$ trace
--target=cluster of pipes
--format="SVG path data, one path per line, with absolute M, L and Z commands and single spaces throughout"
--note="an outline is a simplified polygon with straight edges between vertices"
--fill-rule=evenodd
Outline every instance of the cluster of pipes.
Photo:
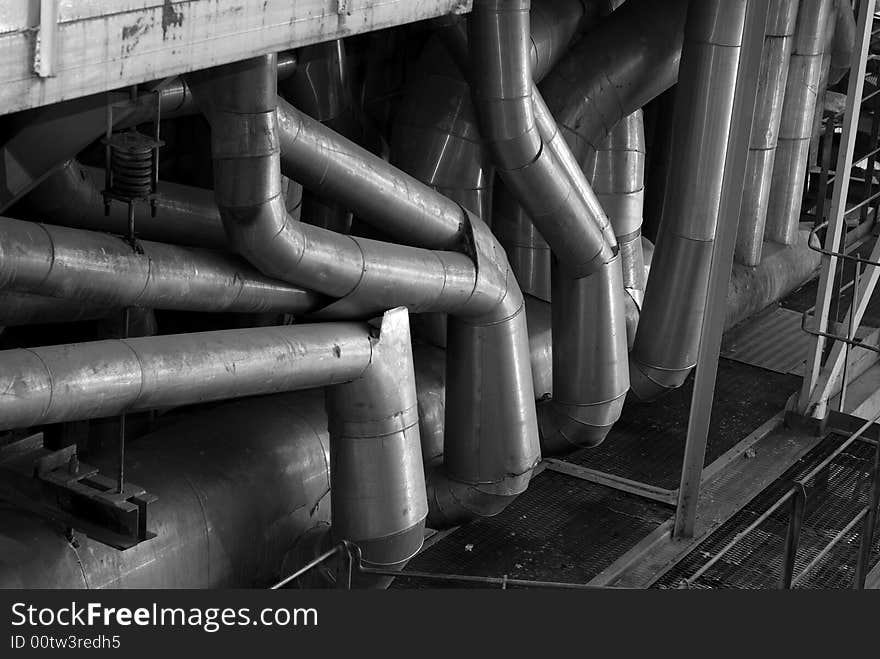
M 126 475 L 159 496 L 149 520 L 155 537 L 121 553 L 8 505 L 0 509 L 0 587 L 199 587 L 268 585 L 334 542 L 346 539 L 360 546 L 366 564 L 401 567 L 421 548 L 425 531 L 497 514 L 526 489 L 540 458 L 601 443 L 618 419 L 628 392 L 647 402 L 682 384 L 695 363 L 719 207 L 747 0 L 627 0 L 475 0 L 470 15 L 435 22 L 395 115 L 392 134 L 369 150 L 355 143 L 346 108 L 345 42 L 322 44 L 291 54 L 268 55 L 190 74 L 162 90 L 163 117 L 201 112 L 210 123 L 214 192 L 162 182 L 155 218 L 138 208 L 138 250 L 121 238 L 127 218 L 114 207 L 105 217 L 100 190 L 104 172 L 71 159 L 103 129 L 87 105 L 38 121 L 13 117 L 5 150 L 34 175 L 31 190 L 7 183 L 2 210 L 27 192 L 28 220 L 0 217 L 0 325 L 102 317 L 121 308 L 292 314 L 296 323 L 0 351 L 0 429 L 18 429 L 238 398 L 242 400 L 196 408 L 181 421 L 133 441 L 126 453 Z M 754 311 L 800 284 L 814 268 L 798 245 L 800 204 L 821 83 L 853 13 L 845 0 L 771 0 L 733 277 L 730 320 Z M 656 248 L 641 236 L 646 154 L 642 107 L 678 82 L 675 115 L 664 157 L 651 157 L 651 173 L 664 189 Z M 112 474 L 115 454 L 108 450 L 95 459 Z M 120 121 L 133 125 L 144 119 L 134 112 Z

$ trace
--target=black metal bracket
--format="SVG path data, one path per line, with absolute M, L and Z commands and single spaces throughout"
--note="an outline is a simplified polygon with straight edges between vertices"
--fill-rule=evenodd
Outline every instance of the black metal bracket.
M 148 506 L 158 499 L 137 484 L 126 483 L 122 492 L 118 491 L 115 480 L 102 476 L 97 468 L 80 462 L 75 444 L 55 451 L 44 448 L 42 432 L 0 447 L 0 498 L 22 508 L 72 528 L 99 542 L 121 550 L 128 549 L 156 535 L 147 531 Z

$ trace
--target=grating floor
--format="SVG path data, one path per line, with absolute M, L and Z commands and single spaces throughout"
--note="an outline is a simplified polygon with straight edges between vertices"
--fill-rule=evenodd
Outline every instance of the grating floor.
M 826 545 L 852 520 L 867 501 L 868 491 L 867 476 L 872 466 L 874 446 L 858 441 L 842 453 L 809 486 L 805 516 L 795 568 L 795 575 L 801 573 Z M 789 516 L 788 507 L 784 506 L 758 527 L 695 582 L 694 588 L 777 588 L 782 565 L 782 556 Z M 753 522 L 788 490 L 792 481 L 824 460 L 843 440 L 832 434 L 784 475 L 703 542 L 655 584 L 657 588 L 677 587 L 681 580 L 691 576 L 741 531 Z M 802 578 L 796 588 L 842 589 L 851 587 L 855 569 L 860 526 L 856 526 L 836 547 Z M 872 564 L 880 558 L 880 536 L 873 547 Z

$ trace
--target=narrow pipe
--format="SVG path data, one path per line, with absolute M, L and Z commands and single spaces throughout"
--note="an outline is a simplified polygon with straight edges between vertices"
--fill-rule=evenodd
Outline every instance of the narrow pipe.
M 754 267 L 760 263 L 767 217 L 769 196 L 784 98 L 786 90 L 798 11 L 798 2 L 794 0 L 772 0 L 770 8 L 763 50 L 755 114 L 753 120 L 735 255 L 736 263 Z
M 335 323 L 256 328 L 90 342 L 77 344 L 0 351 L 0 388 L 7 393 L 0 400 L 0 429 L 22 428 L 51 423 L 112 416 L 132 412 L 283 391 L 292 391 L 350 381 L 362 376 L 371 362 L 372 346 L 366 325 L 358 323 Z
M 733 94 L 737 73 L 747 0 L 714 0 L 691 4 L 688 13 L 677 98 L 672 162 L 677 163 L 678 171 L 669 181 L 658 240 L 649 278 L 639 328 L 630 358 L 631 388 L 640 399 L 649 400 L 682 384 L 696 361 L 701 320 L 705 310 L 709 268 L 719 211 L 733 107 Z
M 127 477 L 159 497 L 149 508 L 148 529 L 157 536 L 122 552 L 77 533 L 71 544 L 63 526 L 11 507 L 0 507 L 0 588 L 261 588 L 281 578 L 283 560 L 308 530 L 326 527 L 330 520 L 330 484 L 327 421 L 320 389 L 237 401 L 190 414 L 186 419 L 138 439 L 127 446 Z M 115 470 L 115 450 L 89 457 L 90 464 Z
M 321 296 L 262 275 L 239 257 L 219 252 L 141 241 L 137 252 L 123 239 L 102 233 L 51 226 L 0 217 L 0 288 L 115 308 L 135 306 L 163 309 L 198 311 L 269 312 L 299 313 L 313 310 L 322 303 Z
M 482 133 L 501 177 L 516 196 L 551 247 L 560 264 L 573 276 L 584 276 L 596 271 L 613 258 L 616 245 L 609 245 L 603 232 L 608 220 L 579 169 L 571 170 L 562 156 L 571 156 L 563 140 L 558 140 L 556 148 L 549 148 L 536 119 L 532 104 L 534 95 L 529 53 L 529 0 L 505 3 L 494 0 L 476 0 L 469 22 L 474 98 Z
M 801 0 L 783 106 L 775 159 L 772 172 L 764 239 L 789 246 L 796 242 L 814 117 L 817 101 L 817 91 L 821 75 L 827 25 L 833 9 L 833 0 Z
M 364 563 L 399 570 L 422 547 L 428 509 L 419 428 L 418 409 L 408 317 L 404 309 L 384 314 L 380 338 L 374 347 L 372 367 L 358 380 L 332 387 L 327 390 L 326 404 L 329 423 L 332 487 L 331 496 L 333 516 L 332 535 L 335 541 L 349 540 L 359 546 Z M 379 579 L 375 585 L 387 585 L 389 579 Z
M 643 303 L 646 282 L 644 257 L 641 236 L 644 202 L 645 141 L 642 110 L 638 110 L 621 120 L 585 166 L 585 172 L 609 218 L 620 249 L 623 283 L 626 325 L 627 347 L 632 348 Z
M 195 97 L 211 123 L 217 200 L 228 234 L 241 253 L 262 270 L 290 282 L 308 282 L 315 290 L 342 299 L 323 310 L 323 315 L 349 317 L 394 305 L 407 306 L 413 311 L 450 311 L 447 347 L 454 358 L 447 360 L 447 442 L 443 469 L 431 473 L 431 513 L 437 522 L 452 524 L 480 515 L 496 514 L 527 486 L 539 452 L 523 299 L 501 249 L 484 223 L 459 207 L 456 225 L 465 227 L 469 257 L 457 252 L 440 252 L 339 235 L 323 229 L 289 221 L 280 203 L 280 162 L 273 55 L 236 63 L 191 76 Z M 335 184 L 346 190 L 358 215 L 377 202 L 376 178 L 362 169 L 334 166 L 341 173 Z M 415 215 L 399 215 L 380 227 L 393 232 L 400 223 L 404 229 L 415 226 L 410 235 L 441 237 L 448 226 L 438 208 L 429 204 L 420 224 Z M 413 179 L 408 180 L 420 206 L 437 194 Z M 357 148 L 335 133 L 331 138 L 342 146 L 339 162 L 347 162 L 346 154 L 357 153 Z M 300 158 L 320 162 L 315 156 L 323 152 L 327 163 L 334 162 L 322 147 L 314 154 L 304 141 Z M 383 165 L 394 181 L 407 180 L 397 169 Z M 406 194 L 407 186 L 389 189 L 390 200 Z

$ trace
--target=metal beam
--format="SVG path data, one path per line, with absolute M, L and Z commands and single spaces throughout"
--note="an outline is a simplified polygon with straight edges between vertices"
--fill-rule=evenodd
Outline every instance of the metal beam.
M 769 3 L 755 0 L 749 0 L 746 15 L 735 87 L 732 119 L 730 129 L 718 223 L 709 276 L 706 309 L 701 325 L 701 334 L 678 499 L 673 537 L 677 539 L 690 538 L 694 533 L 719 356 L 726 311 L 727 292 L 733 261 L 751 128 L 756 100 L 758 81 Z
M 223 0 L 58 0 L 56 17 L 40 12 L 41 0 L 0 2 L 0 115 L 253 57 L 444 15 L 470 11 L 471 0 Z

